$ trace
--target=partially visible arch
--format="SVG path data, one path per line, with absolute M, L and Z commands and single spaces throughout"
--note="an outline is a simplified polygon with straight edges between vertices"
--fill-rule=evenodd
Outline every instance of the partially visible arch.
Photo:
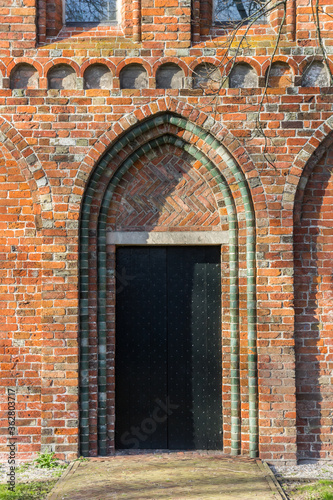
M 333 394 L 331 388 L 331 358 L 333 353 L 331 344 L 333 325 L 332 313 L 333 307 L 333 257 L 331 231 L 333 220 L 332 195 L 333 191 L 333 140 L 332 133 L 312 156 L 303 171 L 296 192 L 294 210 L 294 293 L 295 315 L 297 431 L 297 453 L 299 459 L 333 459 L 333 446 L 330 438 L 333 430 L 331 411 L 333 403 Z
M 322 224 L 331 226 L 329 211 L 332 202 L 324 204 L 324 197 L 328 186 L 331 182 L 332 167 L 327 168 L 327 157 L 331 163 L 333 142 L 333 120 L 330 116 L 314 133 L 304 145 L 295 160 L 286 179 L 282 202 L 282 210 L 293 215 L 294 277 L 295 331 L 297 368 L 296 369 L 297 395 L 297 427 L 298 431 L 297 442 L 299 459 L 310 453 L 315 458 L 316 453 L 320 452 L 320 459 L 329 452 L 331 457 L 333 451 L 328 449 L 327 445 L 315 444 L 317 438 L 312 435 L 318 422 L 318 417 L 322 401 L 319 370 L 311 361 L 311 366 L 307 366 L 306 355 L 312 353 L 312 361 L 326 355 L 320 351 L 325 344 L 321 331 L 320 304 L 316 303 L 321 297 L 330 308 L 330 297 L 325 297 L 326 291 L 320 289 L 327 277 L 321 276 L 327 266 L 320 262 L 328 238 L 324 236 Z M 312 373 L 313 385 L 310 393 L 306 394 L 307 389 L 304 385 L 304 371 Z M 307 412 L 312 404 L 314 411 L 312 420 Z M 321 213 L 323 206 L 325 213 Z
M 2 80 L 6 75 L 6 66 L 2 63 L 4 62 L 0 61 L 0 76 Z
M 36 155 L 30 146 L 19 132 L 7 121 L 0 116 L 0 142 L 8 151 L 17 162 L 21 172 L 29 186 L 35 206 L 34 210 L 36 221 L 36 228 L 42 228 L 42 215 L 41 204 L 43 201 L 43 209 L 48 212 L 52 211 L 52 205 L 51 194 L 47 177 Z
M 321 125 L 317 129 L 304 145 L 299 153 L 296 157 L 289 174 L 286 179 L 282 201 L 282 208 L 285 210 L 294 210 L 295 214 L 301 214 L 301 205 L 304 193 L 304 189 L 307 183 L 309 177 L 314 167 L 333 142 L 333 119 L 331 116 Z

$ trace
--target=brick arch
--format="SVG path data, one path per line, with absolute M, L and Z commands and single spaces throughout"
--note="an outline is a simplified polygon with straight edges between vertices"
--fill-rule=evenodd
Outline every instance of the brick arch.
M 238 139 L 220 122 L 215 121 L 213 118 L 204 112 L 197 109 L 189 104 L 179 101 L 171 97 L 157 99 L 154 103 L 148 105 L 144 105 L 132 113 L 123 117 L 116 123 L 111 125 L 109 129 L 105 131 L 88 152 L 78 168 L 74 183 L 76 192 L 79 196 L 83 196 L 87 180 L 90 178 L 97 163 L 102 160 L 103 156 L 114 143 L 139 122 L 147 120 L 155 115 L 169 111 L 177 114 L 192 123 L 201 127 L 205 130 L 209 130 L 212 136 L 220 142 L 232 156 L 239 166 L 246 179 L 252 194 L 252 198 L 255 212 L 263 209 L 267 215 L 267 207 L 266 194 L 254 163 L 250 155 Z M 260 204 L 260 208 L 256 208 L 256 204 Z M 265 206 L 262 208 L 263 200 Z
M 273 58 L 272 64 L 280 62 L 282 62 L 288 65 L 292 71 L 294 77 L 298 75 L 298 65 L 293 58 L 287 56 L 279 55 Z M 262 68 L 262 75 L 265 76 L 267 70 L 271 63 L 271 60 L 268 60 L 263 63 Z
M 187 65 L 182 61 L 175 57 L 164 57 L 155 62 L 152 69 L 152 73 L 155 78 L 156 74 L 159 68 L 164 65 L 170 63 L 174 64 L 184 71 L 184 76 L 187 77 L 189 73 L 189 70 Z
M 6 120 L 0 116 L 0 140 L 2 144 L 10 153 L 17 162 L 29 186 L 35 206 L 35 220 L 37 228 L 41 227 L 43 214 L 40 208 L 41 196 L 43 196 L 43 209 L 50 212 L 52 209 L 51 194 L 46 175 L 36 155 L 33 150 L 18 131 Z
M 251 417 L 250 422 L 250 454 L 255 457 L 257 448 L 256 348 L 254 310 L 255 295 L 254 270 L 255 251 L 254 242 L 254 220 L 252 204 L 244 175 L 232 157 L 217 139 L 201 126 L 207 119 L 206 115 L 198 120 L 199 111 L 195 113 L 196 124 L 169 112 L 166 112 L 130 127 L 130 121 L 124 117 L 125 123 L 118 124 L 118 133 L 126 127 L 129 131 L 119 134 L 119 138 L 99 162 L 88 184 L 82 209 L 81 228 L 81 261 L 84 267 L 80 269 L 84 287 L 88 279 L 85 273 L 90 269 L 88 262 L 94 248 L 99 249 L 90 241 L 89 228 L 94 242 L 96 234 L 102 234 L 96 227 L 97 220 L 104 223 L 100 210 L 108 206 L 111 191 L 107 191 L 105 186 L 109 186 L 113 179 L 119 180 L 122 168 L 127 168 L 132 158 L 138 157 L 138 138 L 142 139 L 143 144 L 140 148 L 145 148 L 150 141 L 162 140 L 167 135 L 173 140 L 178 141 L 195 156 L 199 155 L 203 165 L 211 170 L 214 176 L 219 178 L 224 187 L 224 196 L 228 197 L 229 221 L 232 232 L 245 220 L 247 266 L 249 270 L 247 281 L 249 287 L 248 300 L 248 361 L 251 374 L 249 378 L 250 406 Z M 81 329 L 81 337 L 85 346 L 88 340 L 90 328 L 86 319 L 89 308 L 89 296 L 86 289 L 82 295 L 81 318 L 86 318 Z M 86 394 L 89 389 L 89 369 L 84 355 L 81 365 L 83 385 L 81 390 Z M 232 421 L 234 441 L 232 445 L 232 452 L 237 454 L 239 445 L 238 438 L 240 423 L 235 414 Z M 88 444 L 89 439 L 87 426 L 82 426 L 81 441 L 83 445 L 82 452 L 86 454 L 90 452 Z M 179 128 L 178 134 L 171 131 L 168 135 L 162 128 L 166 125 Z M 81 409 L 83 421 L 87 422 L 88 415 L 86 401 Z M 104 267 L 105 250 L 99 250 L 97 255 L 102 256 L 99 264 Z M 105 339 L 105 324 L 100 322 L 101 333 L 98 337 Z M 236 331 L 233 332 L 235 353 L 238 348 Z M 99 427 L 105 430 L 105 414 Z M 238 236 L 232 236 L 232 243 L 237 246 Z M 103 296 L 106 287 L 102 277 L 103 282 L 100 289 Z M 235 270 L 236 263 L 233 254 L 231 267 Z M 152 130 L 156 130 L 157 138 L 152 138 Z M 240 388 L 236 388 L 234 396 L 238 397 Z M 207 129 L 211 130 L 213 125 L 206 123 Z M 100 296 L 98 303 L 102 303 L 104 299 Z M 104 245 L 104 236 L 99 243 Z M 239 320 L 233 315 L 233 322 Z M 100 352 L 105 352 L 103 345 Z M 237 403 L 238 399 L 234 399 L 234 404 Z M 238 223 L 236 212 L 239 214 Z M 229 145 L 233 145 L 233 139 Z
M 258 77 L 261 76 L 261 69 L 262 69 L 260 65 L 256 60 L 249 57 L 237 57 L 235 61 L 231 60 L 226 65 L 226 71 L 227 75 L 230 72 L 231 68 L 236 66 L 238 64 L 248 64 L 255 71 L 256 71 Z
M 333 447 L 330 437 L 332 433 L 332 420 L 329 413 L 333 403 L 330 379 L 331 375 L 330 360 L 332 353 L 331 349 L 332 315 L 333 296 L 332 291 L 333 255 L 330 234 L 333 218 L 333 211 L 330 194 L 333 189 L 333 133 L 331 132 L 314 151 L 302 171 L 294 196 L 293 219 L 294 268 L 295 348 L 296 372 L 297 454 L 298 459 L 330 460 L 333 454 Z
M 35 68 L 38 73 L 40 79 L 43 75 L 43 69 L 42 65 L 38 62 L 32 59 L 26 57 L 22 57 L 14 60 L 8 65 L 7 70 L 7 75 L 9 78 L 11 74 L 14 69 L 19 65 L 23 64 L 27 64 Z
M 108 59 L 102 58 L 90 58 L 83 63 L 80 68 L 80 74 L 79 76 L 83 77 L 86 69 L 91 66 L 99 64 L 106 66 L 110 71 L 111 72 L 113 77 L 114 77 L 116 68 L 114 64 L 110 61 Z
M 1 60 L 0 63 L 0 72 L 3 78 L 6 76 L 6 67 L 2 62 Z
M 44 76 L 47 77 L 50 69 L 58 65 L 62 65 L 62 64 L 70 66 L 75 72 L 77 77 L 81 76 L 80 75 L 80 68 L 78 64 L 74 61 L 68 58 L 60 57 L 61 58 L 56 58 L 46 63 L 44 67 Z
M 317 129 L 298 154 L 286 179 L 282 200 L 282 208 L 289 211 L 294 209 L 295 205 L 300 208 L 302 201 L 306 184 L 313 169 L 325 152 L 326 148 L 330 146 L 333 141 L 333 119 L 330 117 L 321 125 Z
M 192 74 L 196 67 L 203 63 L 215 65 L 217 69 L 219 68 L 221 72 L 221 61 L 214 57 L 204 56 L 200 57 L 199 57 L 193 61 L 188 65 L 189 69 L 189 74 Z
M 115 76 L 119 78 L 121 72 L 124 67 L 134 64 L 137 64 L 143 67 L 146 71 L 148 76 L 152 76 L 152 70 L 151 66 L 148 62 L 136 57 L 132 58 L 128 58 L 120 62 L 116 67 L 116 69 Z
M 318 55 L 314 55 L 310 57 L 307 57 L 299 63 L 299 72 L 300 76 L 302 76 L 304 72 L 309 65 L 314 62 L 322 62 L 325 66 L 325 61 L 322 56 Z M 326 60 L 329 66 L 331 71 L 333 70 L 333 63 L 328 57 Z

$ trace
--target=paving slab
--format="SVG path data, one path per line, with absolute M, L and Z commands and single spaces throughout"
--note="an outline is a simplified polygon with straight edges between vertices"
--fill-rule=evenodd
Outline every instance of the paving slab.
M 258 499 L 263 500 L 279 500 L 285 498 L 268 466 L 257 460 L 246 460 L 230 458 L 216 454 L 184 453 L 153 453 L 155 454 L 122 455 L 79 462 L 75 462 L 65 476 L 61 478 L 47 498 L 51 500 L 102 500 L 115 499 L 166 500 L 170 499 L 177 500 L 231 500 L 235 499 L 242 500 Z

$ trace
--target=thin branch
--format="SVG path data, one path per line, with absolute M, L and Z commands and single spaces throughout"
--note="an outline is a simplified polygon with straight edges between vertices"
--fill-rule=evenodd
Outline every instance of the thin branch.
M 275 165 L 267 155 L 268 144 L 268 140 L 267 136 L 264 132 L 260 118 L 260 114 L 262 110 L 265 97 L 267 97 L 267 92 L 272 65 L 278 48 L 282 33 L 282 32 L 286 17 L 286 1 L 282 2 L 284 8 L 283 11 L 283 15 L 280 24 L 273 52 L 270 59 L 270 63 L 266 73 L 266 78 L 264 91 L 261 98 L 258 109 L 256 113 L 256 126 L 258 130 L 263 136 L 265 141 L 264 146 L 263 155 L 266 161 L 275 169 Z
M 319 0 L 316 0 L 315 4 L 315 8 L 314 5 L 313 0 L 311 0 L 311 4 L 312 12 L 316 28 L 318 42 L 323 56 L 324 62 L 326 66 L 330 76 L 330 82 L 332 86 L 333 84 L 333 77 L 328 60 L 328 59 L 325 47 L 322 39 L 320 23 L 319 12 Z

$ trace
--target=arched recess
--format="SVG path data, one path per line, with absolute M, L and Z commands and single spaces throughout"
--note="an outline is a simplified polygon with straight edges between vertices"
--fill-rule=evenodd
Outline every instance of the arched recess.
M 248 368 L 250 456 L 257 456 L 258 443 L 257 388 L 256 331 L 255 281 L 255 228 L 253 208 L 246 180 L 244 175 L 231 155 L 212 134 L 204 130 L 199 126 L 170 112 L 165 112 L 135 125 L 118 139 L 98 164 L 90 178 L 84 197 L 81 214 L 80 237 L 80 309 L 81 353 L 80 366 L 81 414 L 80 424 L 81 436 L 81 453 L 85 455 L 92 454 L 107 454 L 107 435 L 106 382 L 107 378 L 106 363 L 106 218 L 115 188 L 134 162 L 150 150 L 162 144 L 173 144 L 186 151 L 198 161 L 215 180 L 221 197 L 226 204 L 230 237 L 229 267 L 230 271 L 231 391 L 231 451 L 235 456 L 240 450 L 240 398 L 239 375 L 239 314 L 238 295 L 239 291 L 238 252 L 238 229 L 240 220 L 245 219 L 247 277 L 246 282 L 248 354 Z M 92 273 L 98 278 L 92 283 L 89 274 L 91 256 L 98 259 L 98 265 Z M 189 139 L 193 135 L 197 137 L 197 144 L 191 144 Z M 92 373 L 99 375 L 92 387 Z M 97 431 L 91 423 L 91 419 L 97 420 Z
M 333 222 L 332 197 L 333 187 L 333 134 L 331 133 L 318 145 L 304 167 L 296 189 L 293 215 L 294 223 L 294 282 L 295 328 L 296 386 L 297 432 L 297 459 L 327 460 L 332 458 L 333 448 L 331 440 L 332 430 L 331 410 L 333 402 L 331 386 L 332 328 L 333 288 L 332 284 L 333 266 L 333 259 L 331 230 Z M 312 139 L 311 146 L 316 143 Z
M 333 143 L 333 117 L 331 116 L 322 124 L 318 127 L 308 141 L 304 144 L 296 157 L 292 167 L 287 177 L 283 193 L 282 204 L 282 209 L 288 212 L 294 210 L 295 214 L 300 214 L 300 208 L 304 192 L 304 188 L 311 173 L 314 167 L 323 155 L 327 149 Z
M 29 186 L 34 204 L 35 222 L 37 228 L 42 228 L 42 222 L 41 215 L 42 211 L 52 211 L 51 191 L 48 184 L 48 180 L 44 170 L 41 165 L 36 155 L 31 147 L 24 138 L 8 121 L 1 117 L 0 120 L 0 143 L 7 149 L 18 164 Z

